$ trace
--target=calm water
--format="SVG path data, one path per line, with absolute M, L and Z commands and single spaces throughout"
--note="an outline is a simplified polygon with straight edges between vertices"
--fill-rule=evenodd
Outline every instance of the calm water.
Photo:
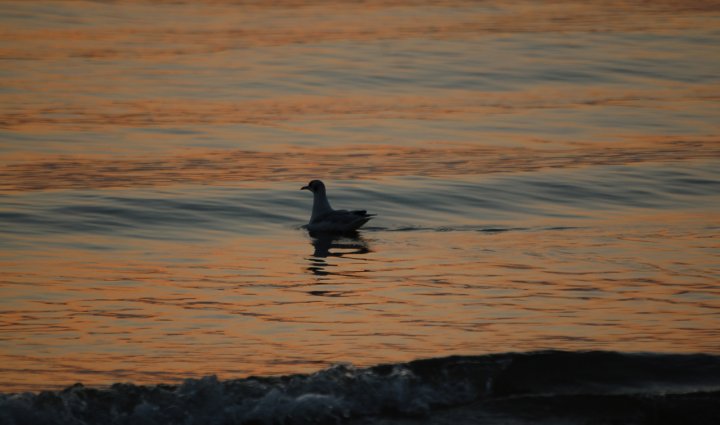
M 474 355 L 545 349 L 720 354 L 720 6 L 710 1 L 615 2 L 325 1 L 302 7 L 301 2 L 215 1 L 40 2 L 4 1 L 0 15 L 0 392 L 55 389 L 80 381 L 89 386 L 118 382 L 169 383 L 216 373 L 220 379 L 314 371 L 341 361 L 363 366 L 456 354 Z M 313 201 L 300 187 L 315 177 L 325 180 L 333 207 L 366 209 L 379 215 L 355 238 L 313 239 L 303 230 Z

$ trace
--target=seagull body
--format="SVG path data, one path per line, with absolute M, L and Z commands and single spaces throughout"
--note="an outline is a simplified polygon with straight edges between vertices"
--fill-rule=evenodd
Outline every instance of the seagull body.
M 366 210 L 335 210 L 331 207 L 327 198 L 325 186 L 321 180 L 312 180 L 308 185 L 301 188 L 301 190 L 310 190 L 313 194 L 313 207 L 310 221 L 305 227 L 312 232 L 337 233 L 346 233 L 355 231 L 371 219 L 375 214 L 368 214 Z

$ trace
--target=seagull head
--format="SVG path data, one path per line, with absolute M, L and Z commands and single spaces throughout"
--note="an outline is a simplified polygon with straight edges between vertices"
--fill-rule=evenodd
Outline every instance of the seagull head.
M 314 193 L 324 192 L 325 190 L 325 186 L 323 182 L 319 180 L 313 180 L 309 182 L 307 186 L 303 186 L 300 190 L 308 190 Z

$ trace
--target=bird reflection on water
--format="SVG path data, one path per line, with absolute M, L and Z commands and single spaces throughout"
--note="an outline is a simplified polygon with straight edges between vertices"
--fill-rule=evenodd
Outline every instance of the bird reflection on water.
M 332 266 L 325 259 L 328 257 L 342 257 L 349 254 L 365 254 L 371 252 L 368 242 L 357 232 L 352 232 L 345 234 L 310 233 L 311 240 L 314 250 L 312 257 L 309 258 L 310 265 L 307 269 L 314 274 L 320 276 L 325 276 L 335 274 L 326 270 L 328 266 Z

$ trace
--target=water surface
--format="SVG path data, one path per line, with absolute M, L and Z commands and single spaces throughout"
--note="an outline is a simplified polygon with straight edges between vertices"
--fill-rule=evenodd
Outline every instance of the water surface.
M 5 392 L 62 388 L 77 381 L 96 387 L 129 380 L 138 384 L 169 383 L 214 374 L 223 379 L 315 371 L 341 361 L 364 366 L 457 354 L 476 355 L 547 349 L 720 354 L 720 262 L 718 258 L 720 191 L 720 25 L 720 10 L 715 2 L 402 2 L 377 0 L 368 2 L 323 1 L 308 7 L 295 2 L 4 2 L 0 18 L 0 300 L 0 389 Z M 298 189 L 314 177 L 326 181 L 335 208 L 366 208 L 377 215 L 355 238 L 312 238 L 301 227 L 308 219 L 312 199 Z

